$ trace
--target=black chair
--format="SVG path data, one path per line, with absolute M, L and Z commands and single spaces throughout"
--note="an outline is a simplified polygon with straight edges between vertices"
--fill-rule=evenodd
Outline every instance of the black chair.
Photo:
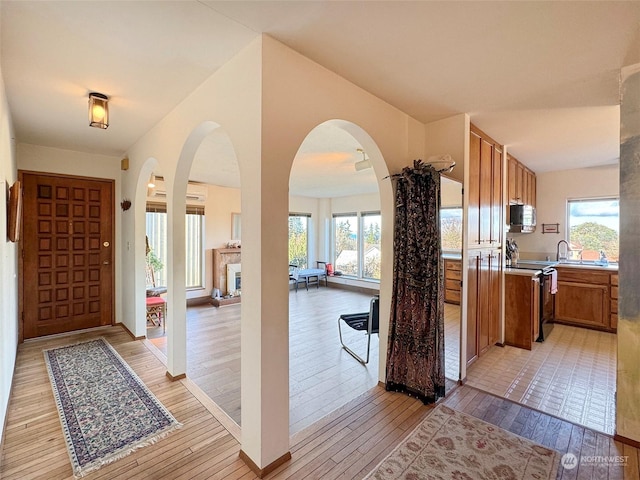
M 370 300 L 370 310 L 367 312 L 340 315 L 338 321 L 340 341 L 344 349 L 357 360 L 363 364 L 367 364 L 370 356 L 370 343 L 372 334 L 379 334 L 379 296 L 377 295 Z M 342 337 L 341 322 L 343 322 L 349 327 L 358 331 L 365 331 L 367 334 L 367 349 L 366 360 L 358 355 L 345 344 Z

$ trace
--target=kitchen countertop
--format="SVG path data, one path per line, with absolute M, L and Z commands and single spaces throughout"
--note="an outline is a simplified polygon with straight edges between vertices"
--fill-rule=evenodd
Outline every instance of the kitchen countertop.
M 609 266 L 598 265 L 591 263 L 561 263 L 554 267 L 554 268 L 558 269 L 559 268 L 563 269 L 568 268 L 573 269 L 600 270 L 610 272 L 618 272 L 618 264 L 608 265 Z
M 463 258 L 462 257 L 461 253 L 455 253 L 449 252 L 447 253 L 442 253 L 442 258 L 452 260 L 460 260 Z

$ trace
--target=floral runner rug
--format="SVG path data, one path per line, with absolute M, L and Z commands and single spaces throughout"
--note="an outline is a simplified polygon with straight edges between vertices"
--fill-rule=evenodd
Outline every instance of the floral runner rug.
M 440 404 L 422 422 L 415 430 L 368 475 L 366 479 L 402 480 L 441 479 L 471 480 L 486 479 L 534 479 L 538 480 L 555 479 L 560 459 L 559 453 L 471 416 L 462 413 Z
M 96 340 L 44 351 L 45 359 L 75 478 L 81 477 L 101 466 L 128 455 L 136 449 L 153 443 L 181 426 L 171 414 L 148 389 L 140 379 L 118 354 L 108 342 L 101 338 Z

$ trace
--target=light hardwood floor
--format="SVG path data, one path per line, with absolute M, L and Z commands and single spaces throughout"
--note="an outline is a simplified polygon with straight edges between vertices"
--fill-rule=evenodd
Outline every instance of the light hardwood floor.
M 206 398 L 189 379 L 173 382 L 167 379 L 164 365 L 146 341 L 134 341 L 119 327 L 107 327 L 91 331 L 30 341 L 20 345 L 0 460 L 0 479 L 72 479 L 71 469 L 41 350 L 92 339 L 101 336 L 110 342 L 151 390 L 184 426 L 155 444 L 148 446 L 89 475 L 88 479 L 129 480 L 134 479 L 211 479 L 248 480 L 257 478 L 238 457 L 240 446 L 234 435 L 225 429 L 212 412 Z M 291 438 L 292 460 L 268 475 L 267 479 L 361 479 L 379 463 L 432 409 L 411 397 L 374 387 Z M 560 470 L 557 478 L 620 478 L 637 479 L 640 456 L 637 449 L 615 442 L 609 437 L 466 386 L 455 389 L 444 402 L 454 408 L 564 452 L 569 451 L 579 456 L 622 455 L 627 457 L 626 466 L 581 465 L 573 470 Z
M 318 288 L 312 287 L 308 290 L 290 291 L 289 313 L 290 331 L 290 433 L 295 433 L 307 427 L 350 400 L 374 387 L 378 381 L 378 335 L 372 335 L 370 361 L 366 366 L 359 363 L 341 348 L 338 334 L 337 319 L 340 314 L 368 311 L 371 295 L 324 287 Z M 187 314 L 187 340 L 188 344 L 187 375 L 194 382 L 237 423 L 241 425 L 240 390 L 240 304 L 218 308 L 207 305 L 189 307 Z M 446 371 L 449 378 L 457 379 L 459 366 L 459 306 L 445 304 L 445 334 L 454 341 L 446 341 Z M 366 334 L 343 328 L 343 339 L 364 357 L 366 350 Z M 166 356 L 166 338 L 160 327 L 150 327 L 147 331 L 151 342 Z

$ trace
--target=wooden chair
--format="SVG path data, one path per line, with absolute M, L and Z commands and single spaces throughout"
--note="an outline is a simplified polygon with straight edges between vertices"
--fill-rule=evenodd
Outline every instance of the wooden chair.
M 146 281 L 147 285 L 146 290 L 146 314 L 147 324 L 151 323 L 154 326 L 163 326 L 163 332 L 166 332 L 166 300 L 159 296 L 167 292 L 167 287 L 157 287 L 155 283 L 155 277 L 153 269 L 147 264 L 146 271 Z
M 146 297 L 146 315 L 147 323 L 151 322 L 155 326 L 163 326 L 163 332 L 166 332 L 166 301 L 162 297 L 156 296 Z

